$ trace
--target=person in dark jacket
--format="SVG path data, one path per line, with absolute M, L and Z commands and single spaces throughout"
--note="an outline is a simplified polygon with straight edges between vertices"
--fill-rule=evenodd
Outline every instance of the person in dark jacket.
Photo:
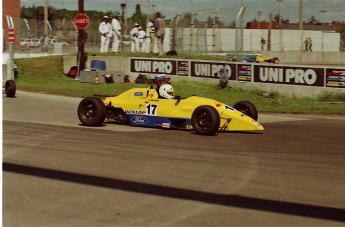
M 163 54 L 163 44 L 165 32 L 165 23 L 164 19 L 161 18 L 161 13 L 159 12 L 156 13 L 156 18 L 154 22 L 155 29 L 155 33 L 157 44 L 158 50 L 158 54 L 161 55 Z

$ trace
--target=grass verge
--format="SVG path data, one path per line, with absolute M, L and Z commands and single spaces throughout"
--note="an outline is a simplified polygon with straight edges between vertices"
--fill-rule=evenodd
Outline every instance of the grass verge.
M 328 114 L 345 115 L 345 94 L 336 95 L 332 94 L 326 94 L 322 96 L 314 98 L 293 98 L 282 96 L 278 94 L 271 94 L 267 96 L 263 90 L 248 91 L 236 88 L 228 87 L 224 89 L 219 89 L 216 84 L 186 81 L 177 81 L 173 83 L 175 94 L 184 97 L 195 95 L 215 99 L 225 103 L 231 105 L 240 100 L 249 100 L 255 104 L 259 112 L 282 113 L 319 114 Z M 148 84 L 125 84 L 121 83 L 103 84 L 82 83 L 73 79 L 69 78 L 63 74 L 62 63 L 62 56 L 52 56 L 48 57 L 21 59 L 16 59 L 19 74 L 16 80 L 17 90 L 54 94 L 77 97 L 86 97 L 95 94 L 118 94 L 133 87 L 148 87 Z

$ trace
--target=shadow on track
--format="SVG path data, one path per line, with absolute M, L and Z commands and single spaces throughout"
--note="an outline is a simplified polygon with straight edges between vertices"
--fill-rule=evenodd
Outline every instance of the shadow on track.
M 270 212 L 301 216 L 313 218 L 331 220 L 341 222 L 345 222 L 345 209 L 314 205 L 310 205 L 291 202 L 277 201 L 266 199 L 261 199 L 248 197 L 237 195 L 229 195 L 198 191 L 144 183 L 102 177 L 49 169 L 37 167 L 33 167 L 5 162 L 3 165 L 3 171 L 40 177 L 88 185 L 140 193 L 179 199 L 201 202 L 219 205 L 266 211 Z

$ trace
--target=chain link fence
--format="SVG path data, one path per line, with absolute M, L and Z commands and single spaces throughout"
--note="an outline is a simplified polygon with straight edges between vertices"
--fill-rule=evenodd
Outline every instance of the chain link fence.
M 204 54 L 213 53 L 221 51 L 221 46 L 219 30 L 219 26 L 216 22 L 217 12 L 206 15 L 208 19 L 207 21 L 203 21 L 198 17 L 202 17 L 198 13 L 190 14 L 189 17 L 185 15 L 176 15 L 171 22 L 170 28 L 171 30 L 171 49 L 175 50 L 178 52 L 192 54 Z M 202 15 L 204 19 L 205 15 Z
M 44 49 L 44 25 L 43 20 L 12 18 L 15 26 L 15 42 L 14 49 L 16 53 L 37 53 L 44 52 L 49 54 L 60 53 L 77 53 L 77 47 L 78 31 L 72 19 L 54 20 L 49 21 L 48 28 L 48 47 Z M 86 29 L 86 38 L 85 49 L 89 52 L 99 52 L 100 36 L 98 30 L 100 20 L 96 21 L 90 21 L 89 25 Z M 3 51 L 8 50 L 7 33 L 7 28 L 3 28 L 5 33 Z
M 305 51 L 304 42 L 306 38 L 311 38 L 313 42 L 312 51 L 345 51 L 345 36 L 341 33 L 317 31 L 281 30 L 272 30 L 270 38 L 268 35 L 268 30 L 260 29 L 245 29 L 241 32 L 240 29 L 227 28 L 222 25 L 217 23 L 217 12 L 206 14 L 196 13 L 189 16 L 185 15 L 177 15 L 171 20 L 166 21 L 167 28 L 164 43 L 164 51 L 174 50 L 178 53 L 195 54 L 209 54 L 226 53 L 235 52 L 235 38 L 240 31 L 243 36 L 243 51 L 256 53 L 263 50 L 268 51 L 268 43 L 262 48 L 260 41 L 262 37 L 269 40 L 271 51 Z M 50 43 L 47 49 L 42 48 L 42 38 L 44 34 L 44 27 L 43 20 L 13 18 L 15 29 L 15 42 L 14 49 L 16 53 L 41 53 L 43 52 L 51 54 L 58 53 L 77 53 L 77 43 L 78 31 L 75 26 L 72 19 L 55 20 L 49 21 L 48 31 L 48 35 Z M 85 52 L 99 52 L 100 36 L 98 30 L 100 20 L 93 20 L 85 30 L 87 35 L 85 46 Z M 3 50 L 8 50 L 7 33 L 7 29 L 5 26 L 4 31 L 4 45 Z M 23 43 L 29 39 L 40 42 L 39 45 Z M 130 51 L 130 44 L 127 42 L 123 47 L 123 51 Z M 205 23 L 205 16 L 207 19 Z
M 199 21 L 198 14 L 194 14 L 189 21 L 186 16 L 177 15 L 171 22 L 171 48 L 178 52 L 194 54 L 211 54 L 229 52 L 234 52 L 239 49 L 238 46 L 243 44 L 243 52 L 249 52 L 272 51 L 308 51 L 305 46 L 305 39 L 309 40 L 311 51 L 344 51 L 344 34 L 329 31 L 297 30 L 272 29 L 270 35 L 268 29 L 240 29 L 228 28 L 221 25 L 217 24 L 217 12 L 208 15 L 208 23 Z M 266 44 L 262 46 L 261 41 L 262 37 L 266 40 Z M 239 40 L 236 47 L 236 35 Z

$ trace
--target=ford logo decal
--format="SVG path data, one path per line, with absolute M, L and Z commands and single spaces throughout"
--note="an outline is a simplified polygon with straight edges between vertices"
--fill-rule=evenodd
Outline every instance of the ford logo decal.
M 135 116 L 131 118 L 131 121 L 135 124 L 146 124 L 148 123 L 148 119 L 146 117 L 140 116 Z
M 143 96 L 143 93 L 141 92 L 136 92 L 135 91 L 134 96 Z

